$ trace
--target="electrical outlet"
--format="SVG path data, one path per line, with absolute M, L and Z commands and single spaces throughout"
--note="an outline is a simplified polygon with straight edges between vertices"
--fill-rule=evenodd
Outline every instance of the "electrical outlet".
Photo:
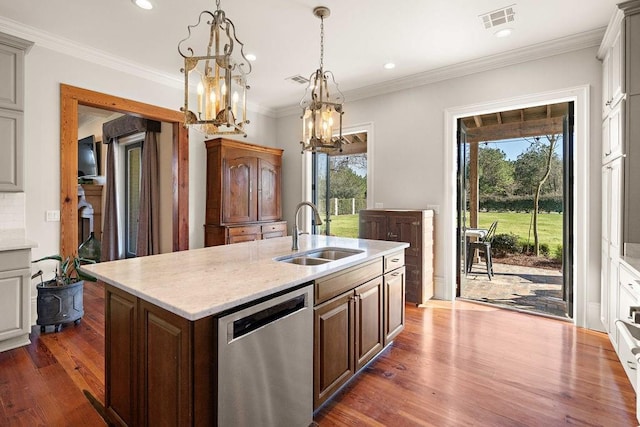
M 378 202 L 376 203 L 375 204 L 375 208 L 378 209 L 382 209 L 383 207 L 383 203 Z
M 46 211 L 46 221 L 49 222 L 59 222 L 60 220 L 60 211 L 58 210 L 50 210 Z

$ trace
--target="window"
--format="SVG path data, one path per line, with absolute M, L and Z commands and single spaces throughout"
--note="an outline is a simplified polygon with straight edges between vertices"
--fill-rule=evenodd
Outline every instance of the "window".
M 367 171 L 367 132 L 361 132 L 344 136 L 347 142 L 344 146 L 342 153 L 314 153 L 312 161 L 313 174 L 312 179 L 312 190 L 313 200 L 320 212 L 323 223 L 320 227 L 314 224 L 314 233 L 345 237 L 358 237 L 359 220 L 359 211 L 367 208 Z
M 125 146 L 125 202 L 124 206 L 125 212 L 125 231 L 124 235 L 125 239 L 125 256 L 128 258 L 136 256 L 136 252 L 138 229 L 138 223 L 140 199 L 141 171 L 142 142 L 136 142 Z

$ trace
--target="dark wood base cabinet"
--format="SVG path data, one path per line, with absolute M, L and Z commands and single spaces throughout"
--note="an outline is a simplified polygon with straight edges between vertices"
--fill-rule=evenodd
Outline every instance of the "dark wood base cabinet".
M 417 304 L 421 304 L 432 298 L 434 294 L 433 243 L 434 219 L 432 210 L 371 209 L 359 211 L 359 238 L 368 239 L 404 242 L 411 244 L 405 251 L 406 277 L 406 300 Z
M 314 411 L 328 400 L 369 362 L 404 329 L 404 298 L 405 274 L 403 252 L 384 257 L 383 264 L 379 260 L 354 267 L 316 281 L 316 304 L 314 311 Z
M 216 380 L 215 333 L 213 317 L 209 317 L 193 322 L 176 315 L 111 286 L 105 284 L 106 296 L 105 357 L 105 404 L 107 415 L 113 425 L 132 426 L 187 425 L 216 425 Z
M 217 425 L 217 373 L 218 365 L 216 317 L 211 316 L 195 321 L 186 319 L 110 285 L 105 284 L 106 299 L 105 350 L 105 403 L 107 416 L 113 425 L 128 426 L 188 425 L 205 426 Z M 404 292 L 405 282 L 404 251 L 369 261 L 317 279 L 314 285 L 314 350 L 313 409 L 317 409 L 383 350 L 404 327 Z

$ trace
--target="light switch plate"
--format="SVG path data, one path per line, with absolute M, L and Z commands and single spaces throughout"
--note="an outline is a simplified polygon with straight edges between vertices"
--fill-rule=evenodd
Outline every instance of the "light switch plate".
M 49 222 L 59 222 L 60 220 L 60 211 L 58 210 L 47 210 L 46 213 L 46 221 Z

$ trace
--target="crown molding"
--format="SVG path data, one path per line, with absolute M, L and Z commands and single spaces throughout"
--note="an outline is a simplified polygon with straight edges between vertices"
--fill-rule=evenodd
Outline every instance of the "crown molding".
M 605 28 L 598 29 L 486 57 L 428 71 L 393 80 L 346 91 L 345 96 L 350 102 L 434 83 L 486 71 L 535 60 L 564 53 L 600 45 L 605 33 Z M 185 85 L 181 77 L 151 68 L 70 40 L 0 16 L 0 32 L 33 42 L 37 45 L 67 55 L 168 86 L 180 89 Z M 285 117 L 299 112 L 299 106 L 296 105 L 275 109 L 248 102 L 247 106 L 250 111 L 273 118 Z
M 147 67 L 141 64 L 130 61 L 118 56 L 112 55 L 94 48 L 41 30 L 0 16 L 0 31 L 32 41 L 36 45 L 73 57 L 97 64 L 119 71 L 179 89 L 184 86 L 184 81 L 176 76 Z
M 624 12 L 618 7 L 611 17 L 609 23 L 603 36 L 602 41 L 598 50 L 596 57 L 602 61 L 606 55 L 608 48 L 612 46 L 614 42 L 616 37 L 618 36 L 621 24 L 624 17 Z
M 131 75 L 155 82 L 173 88 L 184 89 L 184 79 L 180 76 L 167 73 L 131 61 L 127 59 L 98 50 L 90 46 L 79 43 L 0 16 L 0 33 L 5 33 L 5 36 L 15 40 L 24 39 L 30 43 L 60 53 Z M 275 118 L 275 110 L 249 102 L 246 107 L 253 112 Z
M 548 57 L 592 47 L 599 46 L 605 32 L 605 27 L 513 50 L 420 73 L 401 78 L 343 92 L 347 101 L 355 101 L 448 80 L 495 69 L 541 59 Z M 276 118 L 284 117 L 299 112 L 299 105 L 280 108 L 276 110 Z

